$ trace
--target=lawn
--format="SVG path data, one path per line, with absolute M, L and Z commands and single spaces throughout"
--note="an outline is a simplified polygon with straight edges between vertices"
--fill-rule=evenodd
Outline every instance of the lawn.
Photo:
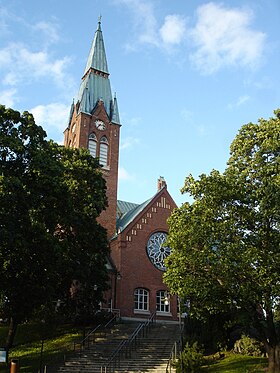
M 240 355 L 241 354 L 226 353 L 224 358 L 220 359 L 215 359 L 213 356 L 207 357 L 207 364 L 202 368 L 202 372 L 221 373 L 261 373 L 265 372 L 265 367 L 266 369 L 268 363 L 266 358 Z
M 20 373 L 26 373 L 37 372 L 41 364 L 43 366 L 52 364 L 53 365 L 63 360 L 64 355 L 71 352 L 73 349 L 73 341 L 82 339 L 82 333 L 80 329 L 69 326 L 61 326 L 53 330 L 49 334 L 49 338 L 44 339 L 42 344 L 42 325 L 33 323 L 31 324 L 19 325 L 13 347 L 9 352 L 9 361 L 12 359 L 18 359 L 20 364 Z M 5 338 L 7 334 L 7 327 L 1 325 L 0 330 L 0 346 L 4 346 Z M 0 373 L 5 373 L 9 371 L 6 365 L 0 362 Z

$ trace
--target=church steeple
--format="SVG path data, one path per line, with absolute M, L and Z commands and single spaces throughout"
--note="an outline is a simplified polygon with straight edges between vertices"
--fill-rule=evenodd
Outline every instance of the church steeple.
M 78 102 L 77 113 L 83 112 L 81 113 L 91 114 L 100 100 L 102 101 L 107 114 L 110 121 L 112 121 L 117 124 L 120 124 L 118 108 L 116 98 L 112 99 L 111 84 L 110 86 L 109 74 L 104 42 L 101 27 L 101 21 L 99 17 L 97 29 L 96 29 L 91 47 L 82 79 L 78 96 Z
M 90 68 L 97 70 L 106 74 L 109 74 L 106 56 L 104 42 L 102 33 L 101 28 L 101 20 L 99 16 L 98 26 L 96 31 L 94 37 L 88 58 L 86 66 L 84 73 L 85 76 Z
M 107 210 L 103 211 L 98 220 L 107 230 L 109 239 L 114 235 L 116 228 L 117 204 L 118 165 L 119 157 L 119 152 L 120 120 L 116 95 L 112 96 L 109 74 L 103 37 L 101 29 L 101 20 L 99 18 L 97 27 L 90 50 L 80 87 L 76 104 L 72 104 L 67 128 L 64 132 L 64 145 L 69 147 L 84 148 L 88 149 L 92 156 L 98 158 L 102 169 L 103 176 L 106 181 L 108 204 Z

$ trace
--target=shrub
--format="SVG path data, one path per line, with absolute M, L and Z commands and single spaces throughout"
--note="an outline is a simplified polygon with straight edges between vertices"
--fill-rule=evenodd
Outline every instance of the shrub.
M 183 351 L 177 364 L 176 371 L 176 372 L 181 373 L 187 372 L 190 373 L 194 373 L 199 372 L 204 359 L 203 358 L 203 352 L 201 348 L 199 347 L 197 341 L 192 344 L 188 342 L 187 342 Z
M 234 352 L 237 353 L 245 355 L 254 356 L 261 356 L 261 343 L 254 339 L 249 337 L 249 336 L 243 334 L 240 339 L 235 342 L 234 347 Z

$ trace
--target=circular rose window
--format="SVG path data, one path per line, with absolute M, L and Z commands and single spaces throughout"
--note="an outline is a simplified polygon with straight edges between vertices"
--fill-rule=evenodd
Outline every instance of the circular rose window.
M 151 235 L 148 241 L 147 246 L 147 254 L 150 260 L 154 266 L 158 269 L 162 271 L 163 271 L 167 270 L 164 264 L 164 259 L 168 257 L 170 255 L 171 251 L 171 250 L 168 246 L 164 245 L 166 241 L 167 237 L 167 234 L 163 232 L 156 232 Z

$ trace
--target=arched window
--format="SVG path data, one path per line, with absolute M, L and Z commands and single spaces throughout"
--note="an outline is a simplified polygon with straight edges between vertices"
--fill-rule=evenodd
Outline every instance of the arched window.
M 158 312 L 162 312 L 169 313 L 170 311 L 170 299 L 169 295 L 166 291 L 162 290 L 156 292 L 156 308 Z
M 106 166 L 107 166 L 108 162 L 108 141 L 106 137 L 104 136 L 102 136 L 100 140 L 100 148 L 99 161 L 101 165 Z
M 96 157 L 97 141 L 96 137 L 94 133 L 93 133 L 89 135 L 88 146 L 89 152 L 90 150 L 90 154 L 92 157 Z
M 134 292 L 134 310 L 143 311 L 148 311 L 149 309 L 149 291 L 145 289 L 141 288 L 136 288 Z

